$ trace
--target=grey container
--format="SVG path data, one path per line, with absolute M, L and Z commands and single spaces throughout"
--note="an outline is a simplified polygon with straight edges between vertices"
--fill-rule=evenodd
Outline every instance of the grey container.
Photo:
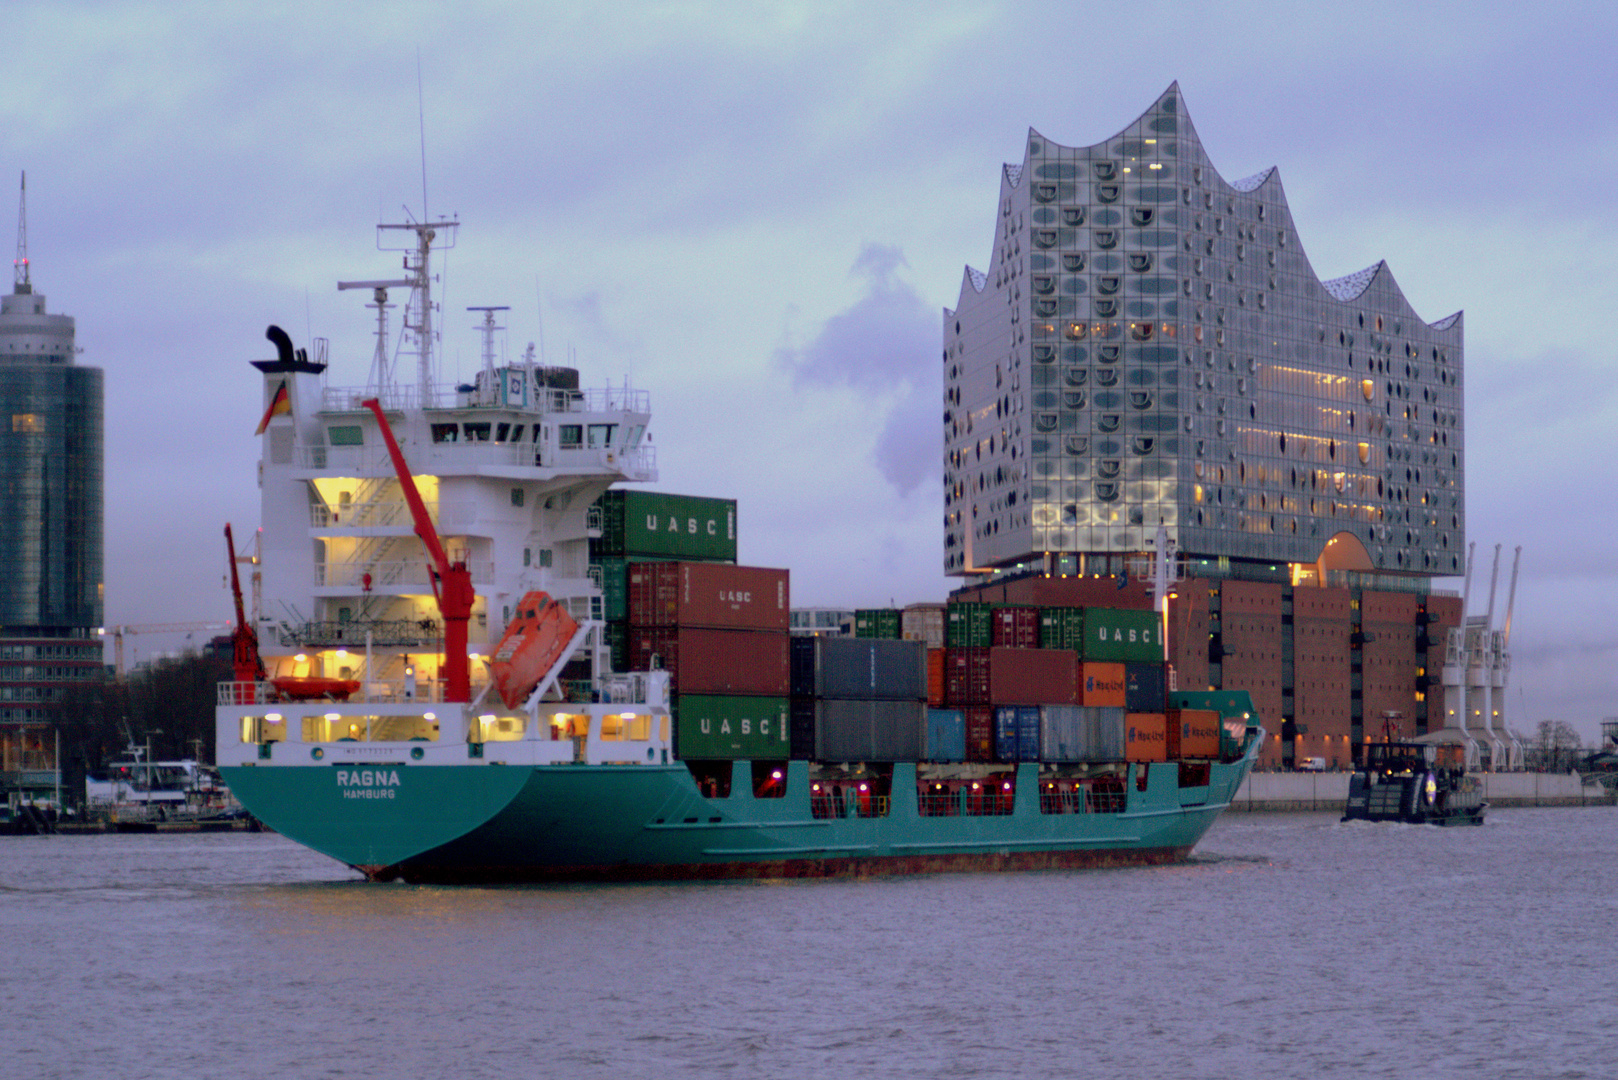
M 1052 762 L 1112 762 L 1125 760 L 1125 709 L 1120 707 L 1053 705 L 1040 706 L 1040 758 Z
M 923 759 L 927 742 L 927 707 L 924 701 L 904 701 L 821 699 L 815 702 L 816 740 L 816 759 L 822 761 L 851 762 L 911 762 Z
M 815 637 L 814 695 L 819 698 L 906 701 L 925 701 L 927 694 L 926 646 L 923 641 L 888 639 Z

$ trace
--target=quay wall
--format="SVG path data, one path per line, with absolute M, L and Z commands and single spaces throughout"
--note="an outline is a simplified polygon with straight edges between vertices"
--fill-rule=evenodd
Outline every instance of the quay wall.
M 1342 811 L 1347 800 L 1350 772 L 1277 772 L 1248 774 L 1229 809 L 1234 812 L 1249 811 Z M 1585 783 L 1577 774 L 1519 772 L 1515 773 L 1478 773 L 1477 778 L 1491 807 L 1533 807 L 1614 805 L 1614 792 L 1596 783 Z

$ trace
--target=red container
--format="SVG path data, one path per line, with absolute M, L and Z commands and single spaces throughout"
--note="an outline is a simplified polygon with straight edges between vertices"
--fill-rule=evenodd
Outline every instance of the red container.
M 1077 704 L 1078 655 L 1070 650 L 1055 650 L 1012 648 L 995 648 L 990 650 L 989 704 L 1001 705 Z
M 1091 661 L 1080 663 L 1078 689 L 1079 705 L 1121 707 L 1126 707 L 1126 672 L 1124 663 Z
M 788 631 L 790 616 L 788 571 L 713 563 L 680 562 L 676 563 L 634 563 L 629 566 L 627 594 L 629 625 L 637 627 L 690 626 L 698 627 Z
M 1221 716 L 1217 711 L 1184 709 L 1167 711 L 1167 755 L 1169 759 L 1217 759 L 1220 755 Z
M 998 647 L 1027 648 L 1038 648 L 1040 643 L 1040 610 L 1035 607 L 1007 606 L 995 608 L 991 613 L 992 645 Z
M 942 707 L 946 701 L 945 684 L 945 651 L 939 647 L 927 650 L 927 697 L 929 705 L 936 707 Z
M 990 649 L 978 647 L 960 647 L 946 649 L 944 662 L 945 704 L 952 706 L 985 705 L 990 703 Z
M 994 707 L 985 705 L 967 707 L 963 709 L 965 724 L 966 748 L 965 756 L 967 761 L 981 761 L 985 762 L 994 760 Z
M 672 686 L 681 694 L 788 696 L 790 687 L 788 634 L 769 631 L 731 630 L 690 627 L 639 627 L 629 630 L 628 652 L 633 670 L 648 670 L 654 654 L 669 673 Z

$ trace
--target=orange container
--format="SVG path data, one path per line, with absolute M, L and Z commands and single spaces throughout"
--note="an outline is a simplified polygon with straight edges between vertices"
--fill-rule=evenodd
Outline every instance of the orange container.
M 1132 762 L 1162 762 L 1168 759 L 1167 730 L 1167 715 L 1162 713 L 1126 713 L 1126 730 L 1125 753 L 1126 760 Z
M 1092 662 L 1080 664 L 1079 683 L 1079 704 L 1083 706 L 1126 707 L 1126 689 L 1125 666 L 1122 662 Z
M 1170 710 L 1167 714 L 1168 737 L 1167 742 L 1168 756 L 1172 759 L 1217 759 L 1220 754 L 1221 717 L 1216 710 Z
M 927 652 L 927 697 L 929 705 L 942 708 L 945 698 L 945 651 L 941 648 L 929 648 Z

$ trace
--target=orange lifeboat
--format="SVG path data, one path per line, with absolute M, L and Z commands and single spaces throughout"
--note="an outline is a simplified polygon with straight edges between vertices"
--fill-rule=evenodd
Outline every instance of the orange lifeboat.
M 517 612 L 491 657 L 490 668 L 496 689 L 507 708 L 518 709 L 560 659 L 578 630 L 578 624 L 562 605 L 540 590 L 525 595 L 519 603 Z
M 303 677 L 277 677 L 269 680 L 274 689 L 285 699 L 293 701 L 306 701 L 326 699 L 337 701 L 347 701 L 349 697 L 360 689 L 361 684 L 358 680 L 313 676 Z

